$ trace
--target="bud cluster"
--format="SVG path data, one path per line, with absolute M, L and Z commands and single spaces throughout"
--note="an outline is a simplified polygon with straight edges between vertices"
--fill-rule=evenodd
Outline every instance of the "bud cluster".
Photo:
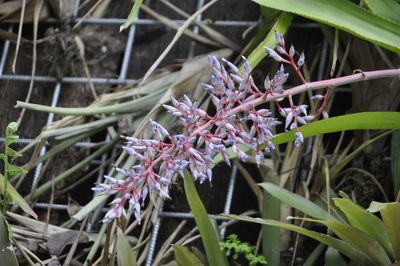
M 138 164 L 127 170 L 117 168 L 117 171 L 128 177 L 122 181 L 107 176 L 108 183 L 99 185 L 92 190 L 110 194 L 121 193 L 112 203 L 113 207 L 107 212 L 103 222 L 108 222 L 124 213 L 124 203 L 129 202 L 129 209 L 133 211 L 137 220 L 140 220 L 141 203 L 145 200 L 149 192 L 155 193 L 162 198 L 169 198 L 169 187 L 173 178 L 177 174 L 183 177 L 184 170 L 189 170 L 194 178 L 202 183 L 206 180 L 212 181 L 212 168 L 215 163 L 214 159 L 217 155 L 221 155 L 225 162 L 230 165 L 228 153 L 229 148 L 243 161 L 248 161 L 248 154 L 242 150 L 244 146 L 255 155 L 258 166 L 264 158 L 264 150 L 274 149 L 272 128 L 280 123 L 269 110 L 255 108 L 269 95 L 283 94 L 283 85 L 289 77 L 282 67 L 271 80 L 267 77 L 264 83 L 264 89 L 260 90 L 254 83 L 249 62 L 244 58 L 243 70 L 239 70 L 235 65 L 225 59 L 221 59 L 227 68 L 214 56 L 209 56 L 209 62 L 213 70 L 210 84 L 202 84 L 209 93 L 210 98 L 215 107 L 215 113 L 211 115 L 200 108 L 197 102 L 193 102 L 185 95 L 181 101 L 171 98 L 172 105 L 164 105 L 165 109 L 172 115 L 177 117 L 184 129 L 181 134 L 172 135 L 161 125 L 154 121 L 150 121 L 151 129 L 156 139 L 139 139 L 126 137 L 127 144 L 122 148 L 137 159 Z M 282 108 L 276 100 L 279 111 L 286 119 L 285 128 L 296 129 L 296 146 L 303 142 L 303 137 L 297 127 L 298 123 L 305 124 L 314 117 L 307 115 L 306 105 L 295 106 L 289 95 L 290 108 Z M 281 55 L 271 49 L 266 48 L 272 58 L 280 62 L 291 64 L 295 52 L 293 46 L 286 52 L 283 37 L 277 33 L 277 50 Z M 299 69 L 304 62 L 303 53 L 295 66 Z M 281 57 L 285 55 L 288 59 Z

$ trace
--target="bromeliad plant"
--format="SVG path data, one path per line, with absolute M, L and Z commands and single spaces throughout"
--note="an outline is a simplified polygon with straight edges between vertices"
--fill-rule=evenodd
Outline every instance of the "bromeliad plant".
M 335 212 L 330 212 L 311 201 L 270 183 L 261 183 L 262 188 L 281 201 L 303 212 L 313 218 L 305 218 L 289 217 L 289 219 L 299 219 L 323 224 L 340 238 L 335 238 L 329 234 L 325 234 L 307 229 L 299 226 L 274 220 L 232 215 L 225 215 L 229 218 L 271 226 L 290 230 L 312 238 L 336 250 L 351 259 L 351 263 L 355 263 L 359 265 L 390 265 L 393 263 L 398 263 L 400 259 L 400 236 L 398 228 L 398 219 L 400 219 L 400 203 L 396 202 L 390 203 L 386 203 L 372 202 L 369 208 L 366 210 L 353 202 L 346 194 L 342 193 L 343 198 L 334 198 L 333 201 L 337 208 Z M 337 253 L 334 265 L 348 265 L 344 261 L 340 254 Z M 382 220 L 373 214 L 375 212 L 380 212 Z
M 198 180 L 202 183 L 206 180 L 212 181 L 212 168 L 216 162 L 216 156 L 220 156 L 230 166 L 229 158 L 233 154 L 245 162 L 249 158 L 246 152 L 250 151 L 255 154 L 256 161 L 259 165 L 264 157 L 264 152 L 274 148 L 272 129 L 280 123 L 269 110 L 257 107 L 269 101 L 275 101 L 280 114 L 285 118 L 285 129 L 295 130 L 295 144 L 300 145 L 303 141 L 303 135 L 299 127 L 317 118 L 323 111 L 327 96 L 316 95 L 312 98 L 325 100 L 316 115 L 307 115 L 307 105 L 295 105 L 292 95 L 308 90 L 342 85 L 363 80 L 395 76 L 400 74 L 400 70 L 385 70 L 360 73 L 345 77 L 309 83 L 306 82 L 301 72 L 301 68 L 304 63 L 305 57 L 303 53 L 295 61 L 296 53 L 293 45 L 287 50 L 283 36 L 276 33 L 277 46 L 276 51 L 265 47 L 271 58 L 283 64 L 271 80 L 267 75 L 262 89 L 257 87 L 250 73 L 252 68 L 245 58 L 243 70 L 241 70 L 227 60 L 223 59 L 228 68 L 227 70 L 216 57 L 210 56 L 209 61 L 213 69 L 211 84 L 204 84 L 215 107 L 215 111 L 212 115 L 199 108 L 198 103 L 192 101 L 185 95 L 182 101 L 171 98 L 173 106 L 164 105 L 165 109 L 172 115 L 177 116 L 184 129 L 181 134 L 172 135 L 161 125 L 153 120 L 149 122 L 156 139 L 139 139 L 126 136 L 127 144 L 122 148 L 137 159 L 139 163 L 129 169 L 116 169 L 120 173 L 128 177 L 124 180 L 116 179 L 107 175 L 108 184 L 99 184 L 94 191 L 110 194 L 121 193 L 111 203 L 112 207 L 105 216 L 102 222 L 109 222 L 125 213 L 125 203 L 129 201 L 129 210 L 133 211 L 137 220 L 140 220 L 141 203 L 145 200 L 150 191 L 164 199 L 170 198 L 169 187 L 175 174 L 180 174 L 183 178 L 185 169 L 189 169 L 194 179 Z M 288 90 L 282 88 L 288 77 L 283 65 L 288 65 L 292 67 L 303 84 Z M 286 98 L 289 103 L 289 107 L 282 107 L 280 101 Z

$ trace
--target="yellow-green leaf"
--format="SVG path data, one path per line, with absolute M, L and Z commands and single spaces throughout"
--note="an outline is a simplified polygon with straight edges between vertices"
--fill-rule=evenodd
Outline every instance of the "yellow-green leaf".
M 117 243 L 117 255 L 118 265 L 123 265 L 136 266 L 137 264 L 136 260 L 135 255 L 125 235 L 120 232 L 118 232 Z
M 394 259 L 394 254 L 389 238 L 388 233 L 383 222 L 379 218 L 372 214 L 368 212 L 353 202 L 349 199 L 343 199 L 338 198 L 334 199 L 335 205 L 345 214 L 348 220 L 352 226 L 368 234 L 380 243 L 387 253 Z
M 260 0 L 253 0 L 261 5 L 296 14 L 325 24 L 330 25 L 372 42 L 399 54 L 400 52 L 400 24 L 394 22 L 374 14 L 367 10 L 347 0 Z
M 223 216 L 233 219 L 267 225 L 275 226 L 281 228 L 290 230 L 312 238 L 333 248 L 334 248 L 346 256 L 350 258 L 360 265 L 370 266 L 375 265 L 373 261 L 367 256 L 362 252 L 357 249 L 353 248 L 350 244 L 342 240 L 333 237 L 328 235 L 323 234 L 300 227 L 295 225 L 273 220 L 263 219 L 259 218 L 255 218 L 244 216 L 231 215 L 223 214 Z
M 202 266 L 204 265 L 189 249 L 183 246 L 176 245 L 172 245 L 173 247 L 174 252 L 176 260 L 179 266 L 184 266 L 188 265 L 193 266 Z
M 15 189 L 12 185 L 12 184 L 8 182 L 7 187 L 7 191 L 8 195 L 12 198 L 10 199 L 15 202 L 22 210 L 36 219 L 38 218 L 36 213 L 32 210 L 28 204 L 22 197 Z M 1 193 L 3 191 L 4 177 L 4 176 L 0 174 L 0 189 Z

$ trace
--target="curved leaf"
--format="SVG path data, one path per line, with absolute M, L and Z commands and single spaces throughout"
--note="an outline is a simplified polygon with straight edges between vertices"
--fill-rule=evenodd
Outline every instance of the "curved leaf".
M 400 53 L 400 24 L 394 22 L 374 14 L 363 8 L 345 0 L 262 0 L 252 0 L 261 5 L 292 13 L 330 25 L 372 42 L 397 53 Z
M 272 27 L 271 29 L 263 41 L 259 43 L 259 44 L 251 53 L 248 57 L 247 59 L 252 67 L 254 69 L 263 58 L 268 55 L 268 54 L 263 47 L 265 46 L 274 48 L 276 44 L 275 31 L 279 32 L 281 35 L 285 34 L 288 29 L 289 28 L 294 17 L 294 15 L 290 13 L 282 13 L 279 17 L 279 18 Z M 241 68 L 243 67 L 242 65 Z
M 33 211 L 29 205 L 24 199 L 17 191 L 12 185 L 12 184 L 8 182 L 7 187 L 7 191 L 8 195 L 12 198 L 10 200 L 14 201 L 24 212 L 30 215 L 36 219 L 37 221 L 38 217 L 37 214 Z M 4 181 L 4 176 L 0 174 L 0 191 L 3 191 Z
M 209 265 L 212 266 L 219 266 L 228 265 L 227 260 L 225 256 L 221 250 L 219 244 L 219 240 L 216 232 L 210 221 L 205 208 L 198 194 L 194 184 L 193 178 L 189 172 L 185 169 L 184 176 L 184 186 L 186 197 L 200 233 L 204 248 L 205 249 Z
M 387 253 L 394 259 L 394 254 L 393 249 L 391 245 L 388 233 L 383 222 L 379 218 L 372 214 L 368 212 L 359 206 L 348 199 L 344 199 L 336 198 L 334 200 L 335 204 L 346 216 L 351 225 L 356 228 L 368 234 L 380 243 Z
M 276 226 L 280 228 L 287 229 L 304 235 L 310 237 L 335 249 L 350 258 L 356 262 L 360 265 L 375 265 L 373 261 L 363 253 L 354 248 L 346 242 L 342 240 L 323 234 L 306 229 L 295 225 L 273 220 L 269 220 L 265 219 L 242 216 L 222 214 L 224 216 L 229 218 L 243 221 L 256 223 L 266 225 Z
M 271 183 L 261 183 L 260 186 L 273 196 L 277 198 L 281 201 L 301 211 L 310 216 L 318 219 L 334 221 L 338 221 L 338 219 L 330 214 L 325 210 L 319 206 L 314 203 L 303 197 L 293 193 L 285 189 Z
M 325 225 L 335 233 L 339 237 L 350 245 L 354 248 L 362 252 L 368 256 L 373 260 L 375 264 L 380 265 L 390 265 L 391 262 L 387 254 L 383 248 L 376 240 L 371 237 L 366 233 L 356 228 L 349 225 L 338 222 L 330 221 L 319 220 L 306 218 L 297 218 L 303 220 L 321 223 Z
M 339 116 L 326 119 L 314 122 L 299 128 L 305 138 L 316 135 L 337 132 L 348 130 L 371 129 L 400 129 L 400 112 L 361 112 L 363 113 L 358 113 Z M 293 130 L 285 133 L 276 135 L 274 139 L 272 140 L 274 144 L 280 144 L 295 140 L 295 131 Z
M 178 264 L 178 265 L 183 266 L 187 265 L 196 266 L 202 266 L 205 264 L 202 264 L 200 260 L 187 248 L 183 246 L 175 245 L 173 245 L 172 244 L 175 255 L 176 260 Z
M 383 221 L 387 231 L 397 259 L 399 262 L 400 258 L 400 232 L 399 228 L 400 214 L 400 202 L 383 203 L 372 201 L 370 206 L 367 210 L 371 212 L 375 212 L 380 211 Z
M 380 1 L 372 0 L 362 0 L 362 1 L 373 13 L 384 17 L 388 19 L 390 19 L 398 23 L 400 22 L 400 4 L 399 4 L 394 0 L 378 0 Z
M 135 255 L 125 235 L 120 232 L 119 231 L 117 238 L 117 257 L 118 265 L 123 265 L 136 266 L 137 264 L 136 260 Z

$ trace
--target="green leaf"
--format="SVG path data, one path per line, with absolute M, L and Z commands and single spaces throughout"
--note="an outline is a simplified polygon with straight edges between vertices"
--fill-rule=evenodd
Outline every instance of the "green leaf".
M 356 228 L 349 225 L 338 222 L 330 221 L 319 220 L 306 218 L 297 218 L 303 220 L 321 223 L 325 225 L 335 233 L 339 237 L 353 247 L 357 249 L 362 252 L 368 256 L 378 265 L 390 265 L 391 262 L 387 254 L 383 248 L 375 239 L 371 237 L 366 233 Z
M 293 14 L 287 13 L 282 13 L 265 38 L 252 52 L 248 57 L 247 59 L 252 67 L 254 69 L 263 58 L 268 55 L 264 48 L 262 47 L 266 46 L 272 48 L 274 48 L 276 45 L 275 31 L 279 32 L 281 35 L 285 34 L 288 29 L 289 28 L 294 17 Z M 240 67 L 243 68 L 243 66 Z
M 329 247 L 326 252 L 325 255 L 325 266 L 347 266 L 347 264 L 342 257 L 338 251 L 330 247 Z
M 292 13 L 330 25 L 372 42 L 399 54 L 400 52 L 400 24 L 391 21 L 377 15 L 372 14 L 367 10 L 346 0 L 286 0 L 253 0 L 261 5 Z
M 379 15 L 398 23 L 400 22 L 400 5 L 393 0 L 362 0 L 365 5 L 372 11 L 372 13 Z
M 127 239 L 123 233 L 119 232 L 118 231 L 117 242 L 117 255 L 118 265 L 124 265 L 135 266 L 137 265 L 136 258 L 136 257 Z
M 10 135 L 6 136 L 6 145 L 8 146 L 16 142 L 19 138 L 19 136 L 15 135 Z
M 199 230 L 205 251 L 207 256 L 208 262 L 210 266 L 219 266 L 228 265 L 226 257 L 221 250 L 219 246 L 219 241 L 217 233 L 214 228 L 208 216 L 205 208 L 201 201 L 194 184 L 193 178 L 189 172 L 185 169 L 184 176 L 184 185 L 186 197 L 196 222 L 196 224 Z
M 30 207 L 28 204 L 22 197 L 15 189 L 12 185 L 12 184 L 8 182 L 7 186 L 7 190 L 8 196 L 10 196 L 12 201 L 14 201 L 22 210 L 36 219 L 38 218 L 36 214 Z M 2 192 L 4 188 L 3 189 L 4 180 L 4 176 L 0 174 L 0 192 Z
M 326 245 L 322 243 L 319 243 L 318 245 L 313 251 L 307 258 L 303 265 L 304 266 L 311 266 L 316 265 L 316 262 L 326 247 Z
M 277 198 L 281 201 L 299 210 L 312 217 L 319 219 L 334 221 L 338 221 L 338 219 L 319 206 L 307 199 L 291 192 L 285 189 L 271 183 L 261 183 L 260 186 L 273 196 Z
M 18 124 L 16 122 L 12 122 L 10 123 L 9 123 L 6 129 L 6 135 L 11 135 L 17 131 L 18 129 Z
M 13 176 L 19 174 L 26 173 L 27 171 L 23 168 L 19 166 L 14 165 L 9 163 L 8 165 L 7 163 L 7 170 L 10 176 Z
M 0 153 L 0 159 L 4 161 L 5 159 L 5 155 L 2 153 Z
M 314 122 L 299 128 L 305 138 L 316 135 L 337 132 L 348 130 L 373 129 L 400 129 L 400 112 L 361 112 L 363 113 L 358 113 L 339 116 L 326 119 Z M 295 140 L 295 130 L 276 135 L 272 141 L 275 145 L 280 144 Z
M 392 161 L 391 159 L 392 167 L 392 171 L 393 187 L 395 198 L 400 191 L 400 130 L 395 130 L 392 135 L 391 148 L 391 153 Z
M 391 245 L 389 237 L 384 224 L 379 218 L 372 214 L 368 212 L 359 206 L 348 199 L 338 199 L 334 199 L 335 205 L 341 209 L 341 210 L 346 216 L 350 224 L 354 227 L 368 234 L 380 243 L 387 253 L 394 259 L 394 254 L 393 249 Z
M 399 228 L 400 214 L 400 202 L 386 203 L 382 203 L 373 201 L 367 211 L 373 212 L 380 211 L 382 218 L 389 236 L 397 261 L 400 261 L 400 232 Z
M 16 151 L 13 149 L 9 147 L 6 147 L 6 153 L 8 153 L 8 155 L 14 157 L 19 157 L 23 155 L 17 151 Z
M 122 26 L 121 24 L 120 31 L 121 31 L 127 28 L 132 24 L 133 24 L 143 0 L 135 0 L 134 6 L 133 6 L 129 15 L 126 21 Z
M 176 245 L 172 245 L 174 252 L 176 260 L 176 261 L 180 266 L 184 266 L 188 265 L 193 266 L 202 266 L 204 265 L 189 249 L 183 246 Z
M 354 248 L 346 242 L 342 240 L 323 234 L 306 229 L 295 225 L 273 220 L 270 220 L 258 218 L 254 218 L 245 216 L 229 215 L 223 214 L 223 216 L 233 219 L 261 224 L 266 225 L 276 226 L 280 228 L 287 229 L 301 234 L 312 238 L 333 248 L 334 248 L 340 252 L 356 262 L 360 265 L 375 265 L 371 259 L 363 253 Z
M 262 240 L 263 254 L 268 262 L 268 265 L 280 265 L 280 229 L 272 226 L 264 225 L 262 227 Z M 276 220 L 280 220 L 280 210 L 281 204 L 280 200 L 264 190 L 263 200 L 262 213 L 262 218 Z M 280 179 L 276 171 L 270 169 L 264 179 L 264 181 L 277 185 Z
M 8 236 L 9 236 L 7 225 L 1 213 L 0 214 L 0 265 L 14 266 L 18 266 L 19 265 L 15 254 L 11 244 Z

